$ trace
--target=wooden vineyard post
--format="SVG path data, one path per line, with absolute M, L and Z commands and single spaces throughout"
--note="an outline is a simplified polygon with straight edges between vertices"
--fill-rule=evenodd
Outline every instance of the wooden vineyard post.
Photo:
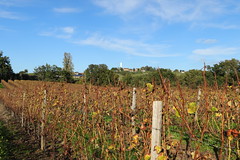
M 163 106 L 162 105 L 162 101 L 154 101 L 153 104 L 153 108 L 152 125 L 152 130 L 151 147 L 151 160 L 155 160 L 158 156 L 157 152 L 155 150 L 155 146 L 161 146 L 161 137 L 162 121 L 162 110 Z
M 47 101 L 46 94 L 46 90 L 44 90 L 44 97 L 42 107 L 42 115 L 41 119 L 42 117 L 41 128 L 41 150 L 45 150 L 45 140 L 44 133 L 45 119 L 45 109 Z
M 132 113 L 131 117 L 132 115 L 131 119 L 132 131 L 132 135 L 135 135 L 136 134 L 135 123 L 135 115 L 136 101 L 136 88 L 133 88 L 133 94 L 132 103 L 131 110 L 132 108 Z
M 21 126 L 24 127 L 24 112 L 25 100 L 25 96 L 26 96 L 24 92 L 23 95 L 23 101 L 22 108 L 21 121 Z
M 196 109 L 194 120 L 197 121 L 198 121 L 198 110 L 200 106 L 201 92 L 202 94 L 201 89 L 200 87 L 198 90 L 197 104 L 197 111 Z
M 84 105 L 86 105 L 86 94 L 84 94 Z
M 84 105 L 83 112 L 83 122 L 84 120 L 84 123 L 87 118 L 87 100 L 86 93 L 86 89 L 85 87 L 85 92 L 83 98 Z

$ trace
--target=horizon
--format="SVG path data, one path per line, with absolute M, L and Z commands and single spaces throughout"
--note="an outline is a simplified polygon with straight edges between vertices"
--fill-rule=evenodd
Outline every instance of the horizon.
M 53 65 L 62 66 L 64 52 L 71 53 L 74 66 L 74 71 L 83 72 L 91 64 L 105 64 L 110 68 L 118 67 L 121 65 L 125 68 L 138 68 L 146 66 L 150 66 L 156 68 L 160 68 L 184 70 L 199 69 L 203 68 L 204 63 L 211 66 L 225 60 L 240 59 L 240 40 L 238 36 L 240 33 L 240 24 L 239 20 L 240 12 L 240 2 L 236 0 L 224 1 L 226 0 L 195 0 L 191 1 L 177 0 L 170 1 L 166 0 L 153 0 L 149 1 L 145 0 L 100 0 L 78 1 L 69 1 L 65 0 L 59 1 L 54 0 L 50 1 L 44 0 L 0 0 L 0 35 L 1 33 L 0 48 L 4 55 L 10 58 L 11 65 L 15 73 L 28 69 L 29 73 L 32 73 L 36 67 L 47 64 Z

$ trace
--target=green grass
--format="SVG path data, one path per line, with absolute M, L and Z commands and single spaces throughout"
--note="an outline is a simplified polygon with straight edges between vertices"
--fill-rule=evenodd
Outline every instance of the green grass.
M 11 140 L 11 135 L 12 135 L 9 131 L 3 124 L 4 123 L 0 122 L 0 158 L 1 160 L 10 159 L 8 158 L 12 156 L 11 154 L 12 152 L 10 140 Z
M 31 159 L 31 152 L 35 151 L 34 150 L 31 146 L 25 143 L 21 140 L 23 138 L 22 135 L 18 135 L 21 133 L 17 133 L 11 126 L 10 128 L 5 125 L 1 120 L 0 123 L 0 160 L 13 160 L 11 159 L 17 160 L 21 160 L 26 158 L 26 159 L 30 157 Z
M 4 88 L 2 84 L 0 82 L 0 88 Z

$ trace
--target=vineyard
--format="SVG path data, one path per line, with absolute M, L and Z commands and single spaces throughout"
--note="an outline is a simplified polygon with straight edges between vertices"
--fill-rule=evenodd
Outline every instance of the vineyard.
M 163 105 L 163 111 L 161 139 L 161 146 L 154 146 L 158 155 L 158 159 L 223 159 L 235 160 L 240 158 L 240 96 L 239 87 L 228 87 L 230 86 L 210 88 L 205 85 L 198 89 L 181 88 L 180 86 L 172 87 L 167 82 L 160 86 L 154 86 L 149 84 L 144 88 L 136 88 L 136 109 L 132 110 L 133 100 L 133 88 L 123 87 L 101 87 L 97 86 L 47 82 L 31 81 L 19 81 L 2 81 L 4 88 L 0 88 L 0 99 L 5 105 L 19 121 L 26 130 L 28 134 L 32 136 L 39 142 L 39 146 L 43 151 L 47 150 L 51 152 L 52 159 L 130 159 L 150 159 L 151 147 L 152 119 L 153 101 L 162 101 Z

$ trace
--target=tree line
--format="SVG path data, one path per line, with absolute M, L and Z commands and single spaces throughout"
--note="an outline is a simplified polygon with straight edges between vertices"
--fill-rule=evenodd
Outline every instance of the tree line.
M 73 77 L 72 78 L 74 67 L 72 62 L 72 58 L 70 53 L 64 53 L 63 64 L 63 68 L 53 65 L 47 64 L 39 66 L 35 68 L 34 69 L 34 73 L 29 74 L 27 69 L 23 70 L 25 71 L 21 71 L 18 73 L 14 73 L 11 66 L 10 62 L 10 58 L 6 56 L 3 56 L 3 52 L 1 50 L 0 53 L 0 80 L 3 80 L 8 81 L 9 79 L 14 80 L 32 80 L 49 81 L 62 82 L 66 82 L 70 83 L 74 82 Z
M 90 64 L 84 72 L 84 76 L 80 79 L 77 80 L 73 78 L 74 70 L 74 66 L 72 62 L 72 57 L 70 53 L 64 53 L 63 64 L 63 68 L 53 65 L 47 64 L 36 67 L 33 74 L 29 74 L 27 69 L 18 73 L 14 73 L 11 66 L 9 57 L 3 55 L 4 52 L 0 51 L 0 79 L 6 80 L 11 79 L 15 79 L 49 81 L 61 82 L 76 83 L 88 83 L 94 85 L 100 85 L 104 86 L 108 85 L 117 86 L 122 85 L 138 87 L 145 87 L 147 83 L 153 83 L 159 86 L 162 82 L 160 76 L 161 74 L 165 81 L 169 81 L 171 85 L 175 86 L 179 84 L 183 86 L 187 86 L 192 88 L 196 88 L 204 84 L 204 78 L 206 79 L 206 83 L 210 86 L 219 85 L 217 86 L 228 85 L 239 85 L 240 81 L 239 79 L 240 73 L 240 61 L 236 59 L 222 61 L 217 64 L 205 66 L 205 64 L 202 69 L 192 69 L 184 72 L 177 69 L 173 71 L 169 69 L 160 68 L 154 68 L 150 66 L 145 66 L 133 72 L 125 71 L 121 68 L 115 68 L 109 69 L 106 64 Z

